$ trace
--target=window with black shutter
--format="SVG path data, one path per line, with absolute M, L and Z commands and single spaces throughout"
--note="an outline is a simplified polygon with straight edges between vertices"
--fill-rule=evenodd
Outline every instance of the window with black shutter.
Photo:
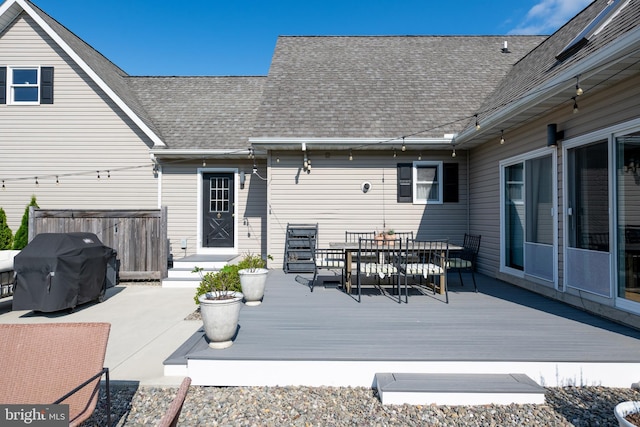
M 53 104 L 53 67 L 41 67 L 41 85 L 40 104 Z
M 397 166 L 397 203 L 412 203 L 413 201 L 412 187 L 413 187 L 412 179 L 413 171 L 413 163 L 398 163 Z
M 413 163 L 401 163 L 397 164 L 397 203 L 425 203 L 429 201 L 440 203 L 455 203 L 459 202 L 459 168 L 458 163 L 420 162 Z M 423 196 L 420 200 L 415 200 L 414 188 L 417 184 L 419 188 L 419 193 Z M 440 176 L 438 168 L 442 168 L 442 183 L 439 182 L 438 176 Z M 440 185 L 442 185 L 442 201 L 438 197 Z M 418 181 L 414 183 L 414 169 L 416 170 L 416 174 Z

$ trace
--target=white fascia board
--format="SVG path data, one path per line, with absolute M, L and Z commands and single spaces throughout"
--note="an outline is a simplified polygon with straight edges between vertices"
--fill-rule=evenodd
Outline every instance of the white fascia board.
M 13 0 L 22 7 L 22 9 L 30 15 L 36 22 L 80 67 L 123 111 L 157 146 L 165 146 L 165 144 L 123 100 L 90 68 L 70 46 L 66 44 L 62 38 L 36 13 L 26 1 L 22 0 Z M 0 8 L 0 16 L 4 10 Z
M 568 68 L 547 82 L 542 86 L 531 89 L 528 94 L 510 104 L 496 113 L 482 118 L 482 127 L 480 131 L 470 128 L 460 133 L 456 138 L 456 143 L 464 143 L 475 138 L 480 134 L 505 120 L 510 118 L 539 104 L 559 93 L 575 86 L 575 77 L 579 75 L 583 78 L 593 75 L 611 66 L 628 55 L 633 54 L 640 41 L 640 26 L 612 42 L 601 50 L 579 62 L 572 67 Z
M 246 157 L 249 153 L 249 149 L 219 149 L 201 150 L 193 149 L 195 150 L 185 149 L 150 149 L 149 151 L 152 157 L 181 157 L 199 159 L 203 157 L 208 157 L 212 158 L 222 156 L 227 156 Z
M 336 149 L 351 148 L 369 148 L 374 149 L 376 145 L 385 147 L 396 146 L 404 142 L 407 147 L 417 146 L 450 144 L 453 138 L 453 135 L 446 135 L 441 138 L 425 138 L 405 137 L 404 141 L 401 137 L 379 138 L 249 138 L 249 143 L 258 146 L 267 146 L 273 149 L 283 149 L 292 148 L 299 149 L 303 143 L 310 149 L 315 145 L 326 147 L 335 147 Z

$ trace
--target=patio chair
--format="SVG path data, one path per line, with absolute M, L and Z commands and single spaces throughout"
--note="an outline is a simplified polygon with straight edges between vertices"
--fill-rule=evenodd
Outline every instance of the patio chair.
M 108 368 L 103 367 L 110 328 L 110 323 L 42 323 L 38 324 L 0 324 L 0 365 L 3 371 L 0 383 L 0 404 L 69 404 L 69 424 L 76 427 L 91 416 L 98 402 L 101 377 L 105 376 L 107 425 L 110 425 L 110 397 Z
M 191 377 L 185 377 L 182 382 L 176 394 L 169 407 L 156 427 L 177 427 L 179 417 L 184 404 L 189 387 L 191 383 Z
M 479 235 L 473 235 L 465 233 L 463 244 L 463 250 L 456 253 L 454 257 L 450 258 L 448 264 L 448 269 L 453 270 L 457 270 L 460 278 L 461 285 L 464 286 L 461 271 L 467 271 L 471 272 L 475 292 L 478 292 L 474 273 L 476 268 L 477 256 L 479 251 L 481 236 Z
M 422 286 L 424 280 L 425 285 L 431 286 L 435 295 L 437 287 L 444 290 L 445 298 L 447 304 L 449 302 L 446 281 L 446 268 L 449 248 L 447 240 L 431 241 L 420 241 L 413 239 L 407 239 L 403 256 L 397 259 L 397 267 L 400 275 L 404 276 L 404 282 L 406 301 L 408 304 L 408 281 L 411 276 L 412 278 L 419 277 L 419 286 Z
M 402 243 L 401 239 L 387 240 L 366 239 L 360 238 L 359 245 L 356 258 L 357 272 L 356 288 L 358 293 L 358 302 L 361 302 L 363 277 L 376 277 L 377 285 L 383 293 L 384 291 L 379 279 L 391 278 L 390 282 L 398 296 L 398 302 L 402 303 L 399 281 L 398 270 L 396 264 L 396 260 L 402 256 Z
M 313 275 L 311 279 L 308 278 L 301 275 L 297 275 L 295 280 L 300 283 L 309 286 L 312 293 L 318 276 L 319 270 L 323 269 L 332 270 L 341 270 L 341 284 L 343 283 L 344 273 L 344 257 L 345 259 L 344 251 L 338 249 L 322 248 L 315 248 L 310 245 L 311 256 L 309 261 Z

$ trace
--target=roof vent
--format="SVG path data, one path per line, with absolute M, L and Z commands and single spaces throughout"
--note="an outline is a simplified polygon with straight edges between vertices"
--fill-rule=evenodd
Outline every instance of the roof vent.
M 510 50 L 508 48 L 508 42 L 504 40 L 502 50 L 501 48 L 502 53 L 510 53 Z

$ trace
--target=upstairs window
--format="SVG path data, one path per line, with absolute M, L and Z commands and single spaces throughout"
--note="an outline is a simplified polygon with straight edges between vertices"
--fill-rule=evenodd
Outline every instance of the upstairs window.
M 15 68 L 11 70 L 11 103 L 39 103 L 39 73 L 37 68 Z
M 53 104 L 53 67 L 0 67 L 0 104 Z

